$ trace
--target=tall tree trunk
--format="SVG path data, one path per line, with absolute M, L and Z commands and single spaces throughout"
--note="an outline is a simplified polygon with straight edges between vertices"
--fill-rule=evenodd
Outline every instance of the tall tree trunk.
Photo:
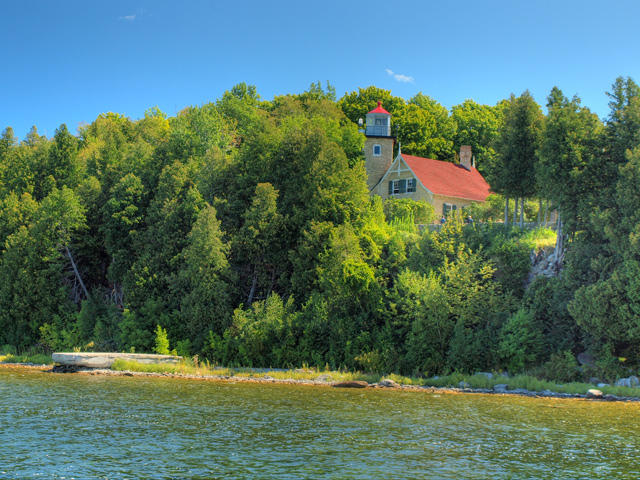
M 267 295 L 268 298 L 271 294 L 275 285 L 277 267 L 274 266 L 272 270 L 271 282 L 270 285 Z
M 540 227 L 541 220 L 542 206 L 542 199 L 543 198 L 539 197 L 539 206 L 538 215 L 537 219 L 538 227 Z
M 505 207 L 504 224 L 506 228 L 508 225 L 509 205 L 509 196 L 507 195 L 505 195 Z
M 549 199 L 546 199 L 545 206 L 544 220 L 545 228 L 548 222 L 549 204 Z
M 71 253 L 70 250 L 66 244 L 64 247 L 66 251 L 67 255 L 70 260 L 74 273 L 76 276 L 87 299 L 91 298 L 87 289 L 80 275 L 75 262 Z
M 517 225 L 518 209 L 518 201 L 519 201 L 518 197 L 515 197 L 515 205 L 513 219 L 513 225 L 515 226 Z
M 255 295 L 255 291 L 257 286 L 258 276 L 258 271 L 257 266 L 256 266 L 253 273 L 252 284 L 248 298 L 247 304 L 251 307 L 253 299 Z
M 521 197 L 520 202 L 521 202 L 520 215 L 520 228 L 523 228 L 524 224 L 523 219 L 524 221 L 524 205 L 525 201 L 524 197 Z
M 557 230 L 557 234 L 555 254 L 555 270 L 559 273 L 564 256 L 564 237 L 562 231 L 563 227 L 560 215 L 560 211 L 558 209 Z

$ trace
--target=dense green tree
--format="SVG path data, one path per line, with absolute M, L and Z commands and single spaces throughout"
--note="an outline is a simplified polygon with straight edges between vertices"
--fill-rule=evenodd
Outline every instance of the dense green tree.
M 543 115 L 539 106 L 527 90 L 517 98 L 513 94 L 504 110 L 504 119 L 495 143 L 497 156 L 488 176 L 492 189 L 496 192 L 515 199 L 520 199 L 520 222 L 522 226 L 524 211 L 524 198 L 531 197 L 537 192 L 536 175 L 536 152 L 540 145 L 542 129 Z
M 76 232 L 84 227 L 84 213 L 76 195 L 64 186 L 62 190 L 54 189 L 33 214 L 33 225 L 22 226 L 7 238 L 0 262 L 0 325 L 2 332 L 2 342 L 22 347 L 33 345 L 40 337 L 40 328 L 49 325 L 46 329 L 55 337 L 66 336 L 65 326 L 70 325 L 74 310 L 71 299 L 78 300 L 87 293 L 73 255 L 73 242 Z
M 453 159 L 456 153 L 454 144 L 457 130 L 457 125 L 452 116 L 450 116 L 448 109 L 429 96 L 425 95 L 420 92 L 411 98 L 408 103 L 417 105 L 422 109 L 431 114 L 435 121 L 435 130 L 428 142 L 429 149 L 432 153 L 430 158 L 445 160 Z
M 507 370 L 511 373 L 522 372 L 538 363 L 539 357 L 542 351 L 543 343 L 542 331 L 536 322 L 533 314 L 521 308 L 507 320 L 500 330 L 499 341 L 497 349 L 497 356 Z
M 416 373 L 431 375 L 443 372 L 446 368 L 446 357 L 454 326 L 446 293 L 438 277 L 432 272 L 427 277 L 405 269 L 397 278 L 387 300 L 390 308 L 392 329 L 402 358 L 399 368 L 407 373 Z
M 52 189 L 52 178 L 47 171 L 50 143 L 46 137 L 37 134 L 37 130 L 34 126 L 20 145 L 10 148 L 0 164 L 0 196 L 12 192 L 18 194 L 29 193 L 39 200 L 45 196 L 42 192 Z
M 78 139 L 68 131 L 66 124 L 62 124 L 56 131 L 51 143 L 47 167 L 48 174 L 55 180 L 55 184 L 60 188 L 64 186 L 71 188 L 75 188 L 80 181 L 83 174 L 84 167 L 78 158 Z
M 478 255 L 462 252 L 454 263 L 446 260 L 441 270 L 445 289 L 455 324 L 448 352 L 448 364 L 452 369 L 464 372 L 472 372 L 494 367 L 498 362 L 494 354 L 499 331 L 505 319 L 505 314 L 509 313 L 512 307 L 509 297 L 504 298 L 500 294 L 500 286 L 492 281 L 494 269 Z
M 181 329 L 177 329 L 178 337 L 191 340 L 196 348 L 202 348 L 207 332 L 212 331 L 220 336 L 229 325 L 232 305 L 231 287 L 233 279 L 228 262 L 229 245 L 224 242 L 219 220 L 213 207 L 207 205 L 198 213 L 198 217 L 187 238 L 188 243 L 181 253 L 184 264 L 172 281 L 172 292 L 180 297 Z
M 11 127 L 7 127 L 2 133 L 0 136 L 0 164 L 4 164 L 4 159 L 12 147 L 14 147 L 18 142 Z
M 479 104 L 472 100 L 468 99 L 461 104 L 453 106 L 451 110 L 451 118 L 456 122 L 457 128 L 454 143 L 454 148 L 457 153 L 463 145 L 471 145 L 473 157 L 475 156 L 477 169 L 484 175 L 492 164 L 495 154 L 493 145 L 498 136 L 502 120 L 501 110 L 495 107 Z
M 338 100 L 338 105 L 342 110 L 348 119 L 356 125 L 361 117 L 364 120 L 367 113 L 376 108 L 379 101 L 382 103 L 383 108 L 389 112 L 392 116 L 392 125 L 394 121 L 394 116 L 401 113 L 406 108 L 406 103 L 403 98 L 392 95 L 390 90 L 385 90 L 374 86 L 370 86 L 365 88 L 359 88 L 357 92 L 355 91 L 346 94 Z
M 166 167 L 161 176 L 156 195 L 150 205 L 147 213 L 144 232 L 136 236 L 135 246 L 136 256 L 132 266 L 124 279 L 124 299 L 128 314 L 123 320 L 121 342 L 127 347 L 150 348 L 150 334 L 158 323 L 169 332 L 170 338 L 174 338 L 181 327 L 179 313 L 180 295 L 173 295 L 170 287 L 172 277 L 182 264 L 180 254 L 188 244 L 187 237 L 205 203 L 193 182 L 193 172 L 191 167 L 176 161 L 173 165 Z
M 31 224 L 35 213 L 38 207 L 37 202 L 34 201 L 30 194 L 26 193 L 20 196 L 16 195 L 15 193 L 11 193 L 3 199 L 0 199 L 0 251 L 1 251 L 8 237 L 14 233 L 22 226 L 26 226 Z
M 434 158 L 439 153 L 430 140 L 436 135 L 436 123 L 435 119 L 431 113 L 415 104 L 409 104 L 394 117 L 394 122 L 397 126 L 395 132 L 397 135 L 403 152 L 412 155 L 429 158 Z
M 558 88 L 554 87 L 549 95 L 547 104 L 548 110 L 543 138 L 538 154 L 537 175 L 540 190 L 559 210 L 567 232 L 573 232 L 584 228 L 593 207 L 589 198 L 591 193 L 596 186 L 591 171 L 596 168 L 602 146 L 603 127 L 596 115 L 580 105 L 580 100 L 576 97 L 569 101 Z
M 135 258 L 133 254 L 136 238 L 141 232 L 145 216 L 145 200 L 146 192 L 140 179 L 131 173 L 118 180 L 120 181 L 112 187 L 109 200 L 105 204 L 102 211 L 103 218 L 100 227 L 104 240 L 105 249 L 110 258 L 108 270 L 109 280 L 114 283 L 112 293 L 117 299 L 118 303 L 122 304 L 122 298 L 121 285 Z
M 620 175 L 615 196 L 616 208 L 608 210 L 596 218 L 596 227 L 602 230 L 607 241 L 606 256 L 601 257 L 598 262 L 593 262 L 592 266 L 599 276 L 598 281 L 591 285 L 579 287 L 575 299 L 569 306 L 569 310 L 586 334 L 588 343 L 593 347 L 621 357 L 630 357 L 637 361 L 634 346 L 637 342 L 640 331 L 640 298 L 637 292 L 640 285 L 640 204 L 637 193 L 640 176 L 640 148 L 636 148 L 633 152 L 627 151 L 628 163 L 620 169 Z
M 265 300 L 274 289 L 279 275 L 279 271 L 286 259 L 281 243 L 283 224 L 283 219 L 277 210 L 276 204 L 278 193 L 271 184 L 263 183 L 257 185 L 251 207 L 245 213 L 243 226 L 239 231 L 234 243 L 235 257 L 241 272 L 247 279 L 247 284 L 245 300 L 247 306 L 251 306 L 255 299 Z

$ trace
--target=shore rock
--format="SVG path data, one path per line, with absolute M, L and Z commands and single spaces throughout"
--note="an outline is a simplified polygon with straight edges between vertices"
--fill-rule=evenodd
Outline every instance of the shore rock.
M 590 389 L 589 391 L 588 389 L 586 396 L 587 398 L 598 399 L 602 399 L 604 396 L 602 391 L 595 389 Z
M 368 383 L 364 381 L 347 381 L 345 382 L 339 382 L 332 385 L 333 387 L 340 388 L 366 388 L 368 387 Z
M 181 356 L 146 354 L 137 354 L 110 352 L 95 352 L 73 353 L 65 353 L 57 352 L 52 354 L 52 360 L 56 363 L 62 366 L 68 366 L 94 368 L 110 368 L 116 359 L 119 358 L 145 364 L 158 364 L 162 363 L 177 364 L 182 358 Z
M 328 382 L 333 380 L 333 378 L 331 375 L 327 374 L 323 374 L 317 377 L 316 377 L 315 381 L 322 382 Z
M 508 385 L 506 384 L 496 384 L 495 386 L 494 384 L 493 391 L 496 393 L 507 393 L 508 389 Z
M 629 387 L 637 387 L 640 385 L 640 381 L 637 376 L 630 376 L 630 377 L 618 379 L 615 383 L 616 386 Z
M 396 388 L 400 387 L 400 385 L 394 381 L 390 379 L 383 379 L 377 384 L 381 387 L 392 388 Z
M 474 375 L 482 376 L 486 377 L 488 379 L 493 379 L 494 377 L 493 373 L 487 372 L 479 372 Z
M 468 383 L 464 381 L 460 381 L 458 385 L 458 387 L 463 389 L 467 389 L 471 388 L 471 385 Z
M 630 378 L 621 378 L 617 380 L 616 379 L 615 386 L 626 387 L 631 387 Z

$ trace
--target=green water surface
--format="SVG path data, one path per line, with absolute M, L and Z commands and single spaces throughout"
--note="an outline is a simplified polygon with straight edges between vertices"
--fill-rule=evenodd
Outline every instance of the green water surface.
M 373 389 L 357 390 L 292 385 L 235 383 L 159 378 L 119 377 L 55 374 L 25 369 L 0 369 L 0 425 L 3 440 L 0 449 L 0 478 L 92 478 L 125 479 L 151 478 L 298 479 L 525 479 L 640 478 L 640 404 L 475 395 L 459 395 Z

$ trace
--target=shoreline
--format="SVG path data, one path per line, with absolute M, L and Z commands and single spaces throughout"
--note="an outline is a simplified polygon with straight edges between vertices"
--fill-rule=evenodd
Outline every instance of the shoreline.
M 586 394 L 553 392 L 547 389 L 541 392 L 519 389 L 499 391 L 487 389 L 444 387 L 399 384 L 391 380 L 384 379 L 377 383 L 355 382 L 343 382 L 324 379 L 319 380 L 286 378 L 282 379 L 270 377 L 268 374 L 260 377 L 253 377 L 229 375 L 213 375 L 195 374 L 124 371 L 96 368 L 88 368 L 72 372 L 55 372 L 52 365 L 29 364 L 19 363 L 0 363 L 0 368 L 9 368 L 39 370 L 45 373 L 74 374 L 92 376 L 96 375 L 162 378 L 172 378 L 190 380 L 227 382 L 234 383 L 244 382 L 242 383 L 282 384 L 339 388 L 362 388 L 412 391 L 435 394 L 476 394 L 525 397 L 598 401 L 603 402 L 615 402 L 640 403 L 640 397 L 624 397 L 609 394 L 598 396 Z M 357 383 L 360 385 L 346 385 Z

